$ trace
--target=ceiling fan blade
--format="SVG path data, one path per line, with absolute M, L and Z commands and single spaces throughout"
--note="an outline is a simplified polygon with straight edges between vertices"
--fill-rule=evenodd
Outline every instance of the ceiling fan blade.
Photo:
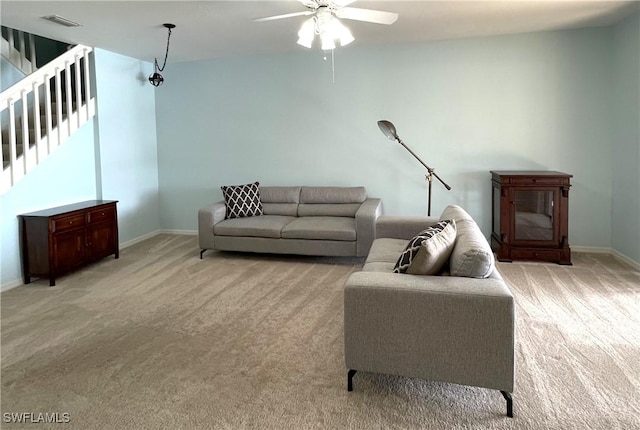
M 341 8 L 346 6 L 350 4 L 355 2 L 357 0 L 333 0 L 332 2 L 336 7 Z
M 304 12 L 299 12 L 280 15 L 266 17 L 262 18 L 258 18 L 254 19 L 254 21 L 259 22 L 275 20 L 288 18 L 300 16 L 306 16 L 311 15 L 315 13 L 314 11 L 302 11 Z
M 319 6 L 317 1 L 315 0 L 297 0 L 305 6 L 311 9 L 317 9 L 318 7 Z
M 339 18 L 369 22 L 389 25 L 394 23 L 398 18 L 398 14 L 396 13 L 365 9 L 348 7 L 336 9 L 335 15 Z

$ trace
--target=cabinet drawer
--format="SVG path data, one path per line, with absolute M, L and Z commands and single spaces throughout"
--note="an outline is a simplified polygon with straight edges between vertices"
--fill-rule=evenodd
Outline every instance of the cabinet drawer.
M 93 210 L 88 212 L 87 219 L 87 224 L 95 224 L 104 221 L 110 221 L 115 219 L 115 209 L 112 207 L 104 207 L 104 208 Z
M 513 185 L 559 185 L 568 184 L 568 179 L 561 178 L 555 177 L 512 177 L 510 180 Z
M 562 254 L 560 250 L 549 250 L 523 249 L 511 248 L 511 255 L 514 260 L 523 260 L 546 261 L 558 261 L 562 258 Z
M 85 217 L 84 213 L 77 213 L 69 216 L 61 217 L 54 218 L 51 223 L 52 232 L 57 232 L 69 230 L 85 226 Z

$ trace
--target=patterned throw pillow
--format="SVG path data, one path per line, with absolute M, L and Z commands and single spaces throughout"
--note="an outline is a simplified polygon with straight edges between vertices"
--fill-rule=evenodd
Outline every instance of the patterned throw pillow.
M 255 216 L 263 214 L 263 210 L 262 203 L 260 199 L 259 182 L 255 182 L 251 184 L 228 186 L 221 186 L 226 206 L 226 218 L 235 218 Z
M 395 273 L 405 273 L 419 275 L 434 275 L 439 273 L 448 260 L 453 249 L 456 236 L 456 228 L 454 220 L 443 220 L 429 227 L 411 239 L 397 261 L 393 271 Z

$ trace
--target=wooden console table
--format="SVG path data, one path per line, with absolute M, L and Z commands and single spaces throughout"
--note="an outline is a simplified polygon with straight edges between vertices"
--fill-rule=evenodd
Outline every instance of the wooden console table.
M 555 262 L 559 264 L 571 265 L 571 255 L 568 236 L 568 203 L 571 174 L 553 171 L 492 171 L 492 224 L 491 245 L 497 256 L 499 261 L 528 260 Z
M 92 200 L 19 215 L 21 240 L 21 249 L 24 283 L 31 283 L 31 276 L 48 277 L 50 286 L 55 286 L 56 277 L 110 255 L 114 254 L 116 259 L 119 257 L 117 212 L 116 205 L 117 201 L 99 200 Z

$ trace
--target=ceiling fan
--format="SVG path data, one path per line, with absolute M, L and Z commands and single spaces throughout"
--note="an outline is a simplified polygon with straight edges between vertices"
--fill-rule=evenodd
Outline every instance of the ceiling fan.
M 343 47 L 355 40 L 349 29 L 340 22 L 340 18 L 389 25 L 394 23 L 398 18 L 398 13 L 350 7 L 345 7 L 356 0 L 297 0 L 310 10 L 254 19 L 259 22 L 275 20 L 300 16 L 313 16 L 304 22 L 299 30 L 297 43 L 308 48 L 312 47 L 314 38 L 317 34 L 321 41 L 321 49 L 326 50 L 333 50 L 337 40 Z

